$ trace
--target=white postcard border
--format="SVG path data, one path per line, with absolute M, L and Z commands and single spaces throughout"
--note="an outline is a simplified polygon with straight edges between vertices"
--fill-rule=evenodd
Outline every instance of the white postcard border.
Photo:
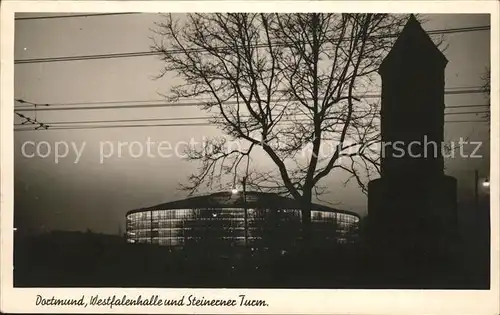
M 499 314 L 499 308 L 499 163 L 499 85 L 499 3 L 495 1 L 340 1 L 185 1 L 158 2 L 154 1 L 4 1 L 1 8 L 1 96 L 0 117 L 1 153 L 0 157 L 1 223 L 1 270 L 0 311 L 8 313 L 22 312 L 55 313 L 83 312 L 88 313 L 216 313 L 231 314 L 235 313 L 346 314 Z M 309 11 L 423 13 L 491 13 L 491 103 L 491 222 L 492 226 L 491 289 L 474 291 L 466 290 L 291 290 L 227 289 L 157 289 L 87 288 L 13 288 L 13 147 L 13 59 L 14 12 L 175 12 L 198 11 L 209 12 L 216 11 L 254 11 L 304 12 Z M 35 306 L 36 294 L 61 298 L 77 298 L 83 295 L 121 296 L 125 294 L 131 297 L 141 294 L 145 296 L 157 294 L 164 298 L 179 298 L 183 295 L 193 294 L 207 298 L 232 298 L 244 293 L 247 297 L 267 300 L 269 307 L 124 307 L 61 307 Z

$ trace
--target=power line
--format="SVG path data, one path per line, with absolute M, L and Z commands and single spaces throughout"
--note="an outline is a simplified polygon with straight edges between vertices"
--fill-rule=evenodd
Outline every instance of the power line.
M 25 104 L 33 106 L 48 106 L 52 104 L 46 104 L 48 103 L 43 104 L 37 103 L 32 102 L 21 99 L 16 99 L 14 100 L 22 105 Z
M 447 115 L 459 115 L 468 114 L 466 115 L 475 114 L 486 114 L 491 112 L 489 111 L 477 111 L 475 112 L 469 111 L 467 112 L 449 112 L 444 114 Z
M 461 90 L 449 91 L 449 90 L 444 92 L 445 95 L 449 95 L 464 94 L 476 94 L 480 93 L 481 94 L 487 92 L 483 87 L 478 87 L 480 88 L 472 89 L 465 89 Z
M 445 90 L 456 90 L 469 89 L 473 89 L 480 88 L 480 87 L 484 88 L 484 86 L 483 85 L 477 86 L 478 85 L 474 86 L 460 86 L 450 87 L 446 87 Z
M 445 121 L 445 123 L 488 123 L 491 121 L 487 120 L 456 120 L 452 121 Z
M 476 104 L 472 105 L 461 105 L 451 106 L 447 106 L 446 109 L 462 108 L 475 107 L 490 107 L 490 104 L 483 104 L 485 105 L 479 104 Z
M 179 117 L 157 118 L 135 119 L 110 120 L 94 120 L 72 121 L 64 121 L 48 122 L 45 124 L 52 125 L 78 124 L 83 124 L 112 123 L 138 122 L 162 121 L 173 121 L 196 120 L 206 120 L 212 118 L 208 116 L 205 117 L 201 116 L 196 116 L 194 117 Z M 26 124 L 14 124 L 20 126 Z
M 56 127 L 45 129 L 39 129 L 42 130 L 54 131 L 57 130 L 79 130 L 102 129 L 125 128 L 135 128 L 158 127 L 183 127 L 206 126 L 214 126 L 214 124 L 207 122 L 202 122 L 198 123 L 189 123 L 167 124 L 141 124 L 123 125 L 119 125 L 87 126 L 66 126 Z M 445 123 L 489 123 L 489 120 L 457 120 L 455 121 L 445 121 Z M 23 131 L 39 131 L 34 129 L 15 129 L 16 132 Z
M 62 15 L 41 16 L 25 17 L 16 17 L 15 19 L 16 21 L 27 20 L 35 20 L 52 19 L 73 18 L 93 17 L 110 16 L 126 15 L 137 14 L 142 14 L 142 12 L 119 12 L 117 13 L 100 13 L 84 14 Z
M 125 58 L 132 57 L 138 57 L 159 55 L 163 53 L 155 52 L 129 52 L 127 53 L 115 53 L 103 54 L 74 56 L 52 57 L 41 58 L 25 59 L 19 59 L 14 61 L 14 64 L 28 64 L 50 62 L 77 61 L 103 59 Z M 181 51 L 172 51 L 171 54 L 177 53 L 181 53 Z
M 66 129 L 71 128 L 84 129 L 107 128 L 130 127 L 138 127 L 159 126 L 163 127 L 174 126 L 190 126 L 188 125 L 198 126 L 213 125 L 213 123 L 206 121 L 214 117 L 206 116 L 196 116 L 192 117 L 178 117 L 156 118 L 134 119 L 110 120 L 94 120 L 72 121 L 61 121 L 40 123 L 35 122 L 40 125 L 37 129 L 42 127 L 46 129 Z M 162 124 L 157 125 L 153 124 L 143 125 L 119 125 L 124 123 L 130 123 L 162 121 L 168 121 L 181 122 L 187 120 L 205 120 L 205 122 L 200 123 Z M 444 113 L 446 115 L 458 115 L 467 114 L 469 115 L 488 114 L 490 111 L 481 111 L 456 112 Z M 77 124 L 118 124 L 118 125 L 100 126 L 92 126 L 88 127 L 82 126 L 53 126 L 56 125 L 73 125 Z M 483 122 L 488 122 L 488 120 L 455 120 L 451 121 L 444 121 L 448 123 Z M 20 124 L 15 124 L 15 126 L 21 126 L 30 121 L 26 121 Z M 281 122 L 292 122 L 295 120 L 285 119 Z M 22 118 L 27 117 L 16 112 L 16 114 Z M 251 116 L 243 116 L 240 118 L 248 118 Z M 467 105 L 470 106 L 480 106 L 478 105 Z M 451 108 L 457 107 L 459 106 L 451 106 Z M 25 129 L 29 131 L 33 129 Z M 306 118 L 301 120 L 307 120 Z M 20 129 L 15 131 L 21 131 Z
M 14 64 L 26 64 L 50 62 L 81 61 L 84 60 L 107 59 L 121 58 L 138 57 L 160 55 L 167 53 L 170 54 L 175 54 L 184 53 L 183 49 L 173 49 L 160 52 L 153 51 L 131 52 L 101 54 L 86 55 L 68 56 L 21 59 L 14 60 Z M 459 33 L 490 30 L 490 26 L 476 26 L 474 27 L 468 27 L 444 29 L 439 29 L 427 31 L 428 35 Z M 189 52 L 195 52 L 204 51 L 204 49 L 198 48 L 186 49 Z M 258 44 L 253 46 L 256 48 L 264 48 L 269 46 L 266 44 Z M 383 37 L 394 37 L 399 34 L 387 34 Z
M 125 100 L 117 101 L 119 100 L 113 101 L 97 101 L 81 102 L 77 102 L 55 103 L 51 103 L 47 105 L 53 107 L 62 106 L 68 106 L 89 105 L 114 104 L 140 103 L 154 103 L 165 102 L 165 100 L 163 99 L 152 99 L 148 100 Z M 22 103 L 27 103 L 30 105 L 34 105 L 34 103 L 26 101 L 22 99 L 15 99 L 17 102 Z M 19 104 L 23 107 L 25 105 Z
M 136 122 L 166 121 L 173 121 L 196 120 L 204 120 L 206 124 L 213 124 L 206 121 L 213 117 L 205 116 L 196 116 L 194 117 L 178 117 L 158 118 L 136 119 L 109 120 L 95 120 L 73 121 L 68 121 L 46 122 L 45 124 L 50 126 L 55 125 L 88 124 L 104 123 L 111 124 L 115 123 Z M 280 122 L 310 121 L 310 119 L 305 118 L 297 120 L 287 119 L 280 120 Z M 245 116 L 240 116 L 240 118 L 252 118 L 248 115 L 243 115 Z M 23 126 L 26 124 L 22 123 L 20 124 L 15 124 L 15 126 Z M 113 125 L 112 127 L 119 127 L 124 125 Z M 305 114 L 296 114 L 301 116 L 305 116 Z M 63 127 L 68 127 L 67 125 Z
M 79 107 L 75 106 L 69 107 L 48 107 L 36 109 L 39 111 L 56 111 L 79 110 L 95 110 L 118 109 L 129 109 L 140 108 L 171 107 L 181 107 L 200 106 L 204 104 L 200 102 L 187 102 L 185 103 L 180 103 L 176 104 L 170 103 L 161 103 L 145 104 L 141 105 L 137 104 L 133 104 L 113 106 L 95 106 Z M 33 108 L 20 108 L 15 111 L 33 111 Z M 228 101 L 227 104 L 231 104 Z
M 120 128 L 132 128 L 155 127 L 179 127 L 202 126 L 213 126 L 215 125 L 207 122 L 200 123 L 190 123 L 168 124 L 143 124 L 123 125 L 109 126 L 111 125 L 95 126 L 70 126 L 66 127 L 66 126 L 44 129 L 42 130 L 72 130 L 93 129 L 97 129 Z M 13 131 L 30 131 L 35 129 L 16 129 Z
M 460 28 L 453 28 L 437 30 L 432 30 L 425 32 L 431 35 L 438 35 L 443 34 L 458 33 L 469 32 L 490 30 L 490 26 L 489 25 L 485 25 L 483 26 L 464 27 Z
M 195 102 L 171 103 L 164 102 L 160 103 L 142 104 L 111 105 L 95 106 L 80 106 L 52 107 L 51 104 L 39 104 L 45 106 L 36 110 L 39 111 L 57 111 L 80 110 L 96 110 L 119 109 L 156 108 L 181 107 L 204 106 L 206 103 L 199 101 Z M 484 93 L 483 87 L 477 87 L 475 88 L 456 90 L 447 90 L 443 93 L 447 95 L 462 94 L 473 94 Z M 365 94 L 357 98 L 378 98 L 382 96 L 379 94 Z M 26 111 L 33 111 L 33 108 L 16 108 L 17 112 Z M 226 105 L 235 105 L 239 103 L 236 101 L 228 101 L 223 103 Z M 296 101 L 294 100 L 289 99 L 285 100 L 278 100 L 282 102 L 289 101 Z M 36 104 L 36 103 L 20 100 L 25 103 Z M 483 105 L 474 105 L 467 107 L 481 106 Z M 450 108 L 459 107 L 457 106 L 447 107 Z M 96 101 L 94 104 L 99 104 Z M 276 102 L 277 100 L 272 100 Z
M 55 125 L 82 124 L 99 124 L 97 123 L 106 124 L 116 124 L 120 123 L 141 122 L 164 121 L 174 121 L 197 120 L 207 120 L 213 118 L 209 116 L 195 116 L 193 117 L 178 117 L 156 118 L 134 119 L 103 120 L 93 120 L 71 121 L 64 121 L 46 122 L 43 124 L 51 126 Z M 445 115 L 464 114 L 486 114 L 490 111 L 480 111 L 478 112 L 467 112 L 449 113 L 445 113 Z M 18 123 L 20 124 L 15 124 L 15 126 L 23 126 L 27 123 Z M 248 118 L 251 116 L 241 116 L 241 118 Z M 282 121 L 293 121 L 288 119 Z M 302 113 L 298 115 L 303 115 Z M 21 114 L 15 113 L 19 115 Z
M 37 117 L 33 118 L 29 117 L 17 112 L 15 112 L 16 115 L 22 119 L 22 123 L 14 125 L 22 125 L 24 126 L 29 125 L 34 126 L 32 125 L 37 125 L 34 130 L 39 130 L 37 129 L 43 128 L 47 129 L 49 127 L 47 124 L 40 122 L 35 118 Z
M 163 103 L 167 102 L 163 99 L 136 100 L 125 100 L 103 101 L 74 102 L 56 103 L 35 103 L 24 100 L 25 99 L 16 98 L 15 101 L 21 104 L 18 106 L 27 106 L 31 105 L 48 106 L 54 107 L 65 106 L 72 106 L 95 105 L 110 105 L 114 104 L 118 105 L 122 104 L 123 105 L 134 103 Z M 477 89 L 484 88 L 481 86 L 457 86 L 455 87 L 449 87 L 445 89 L 448 91 Z M 373 94 L 373 92 L 368 95 L 369 96 L 378 97 L 379 94 Z M 201 103 L 205 100 L 199 99 L 199 102 Z M 476 105 L 479 106 L 490 106 L 488 105 Z M 468 104 L 466 107 L 470 107 Z

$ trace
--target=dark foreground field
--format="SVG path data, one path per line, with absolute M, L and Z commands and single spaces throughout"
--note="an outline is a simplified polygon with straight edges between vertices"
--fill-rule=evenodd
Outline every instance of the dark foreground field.
M 54 232 L 43 235 L 15 240 L 14 267 L 14 285 L 18 287 L 102 287 L 243 288 L 424 288 L 455 289 L 489 289 L 489 267 L 477 258 L 424 270 L 414 270 L 406 273 L 397 270 L 397 266 L 384 266 L 377 263 L 377 258 L 359 245 L 341 246 L 327 249 L 321 248 L 304 251 L 246 251 L 230 252 L 226 255 L 217 254 L 209 248 L 171 251 L 164 247 L 140 244 L 126 244 L 121 237 L 90 233 L 70 232 Z

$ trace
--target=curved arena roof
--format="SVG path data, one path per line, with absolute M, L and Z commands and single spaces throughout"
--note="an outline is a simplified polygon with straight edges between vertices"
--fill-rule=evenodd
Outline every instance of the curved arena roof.
M 284 197 L 271 193 L 251 192 L 247 192 L 244 199 L 242 193 L 234 194 L 230 192 L 220 192 L 208 195 L 198 196 L 166 203 L 159 204 L 151 207 L 137 209 L 128 211 L 126 215 L 139 212 L 157 210 L 196 208 L 224 208 L 245 207 L 244 201 L 246 198 L 246 207 L 253 208 L 272 208 L 301 209 L 300 203 L 294 199 Z M 337 209 L 318 204 L 313 203 L 311 210 L 315 210 L 331 212 L 343 213 L 359 217 L 361 217 L 356 213 L 349 211 Z

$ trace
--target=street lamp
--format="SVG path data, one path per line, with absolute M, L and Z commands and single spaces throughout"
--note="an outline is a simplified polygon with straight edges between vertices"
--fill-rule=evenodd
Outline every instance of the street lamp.
M 482 186 L 486 188 L 490 187 L 490 183 L 488 178 L 487 178 L 482 182 Z
M 479 175 L 479 171 L 476 169 L 474 173 L 475 174 L 474 179 L 475 184 L 474 187 L 474 191 L 475 205 L 477 211 L 479 208 L 479 184 L 480 180 Z M 485 188 L 489 188 L 490 187 L 490 183 L 488 177 L 487 177 L 481 182 L 481 186 Z

